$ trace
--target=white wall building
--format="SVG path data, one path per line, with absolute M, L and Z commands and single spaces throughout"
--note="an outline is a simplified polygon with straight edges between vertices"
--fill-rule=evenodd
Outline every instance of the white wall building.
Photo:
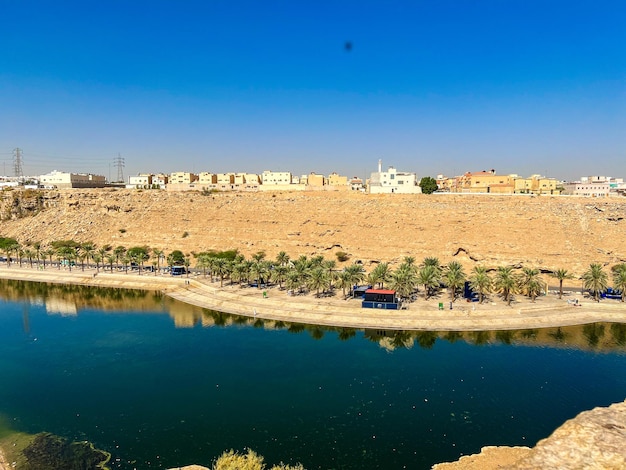
M 45 187 L 62 189 L 73 188 L 98 188 L 105 187 L 106 183 L 106 178 L 100 175 L 68 173 L 55 170 L 48 174 L 42 175 L 39 178 L 40 184 Z
M 390 193 L 413 194 L 421 193 L 421 188 L 418 184 L 416 173 L 399 172 L 393 167 L 389 167 L 388 171 L 382 172 L 382 161 L 379 159 L 378 168 L 378 172 L 371 173 L 367 191 L 372 194 Z
M 266 170 L 261 174 L 261 185 L 287 185 L 292 183 L 292 176 L 290 172 L 277 172 Z

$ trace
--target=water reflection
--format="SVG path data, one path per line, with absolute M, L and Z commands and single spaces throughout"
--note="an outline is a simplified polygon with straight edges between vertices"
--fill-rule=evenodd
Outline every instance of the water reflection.
M 23 312 L 23 327 L 26 334 L 30 330 L 29 305 L 44 305 L 48 314 L 77 315 L 83 310 L 96 309 L 113 313 L 118 312 L 122 313 L 163 312 L 169 314 L 176 328 L 244 326 L 267 329 L 284 329 L 290 333 L 299 334 L 305 332 L 313 339 L 320 340 L 328 333 L 334 333 L 340 341 L 346 341 L 357 337 L 357 330 L 352 328 L 321 326 L 270 320 L 234 315 L 196 307 L 172 299 L 157 291 L 147 291 L 68 285 L 37 283 L 9 280 L 0 280 L 0 298 L 12 301 L 25 302 Z M 550 347 L 613 352 L 626 352 L 626 324 L 613 324 L 595 323 L 586 325 L 539 329 L 459 332 L 455 331 L 438 332 L 432 331 L 366 330 L 363 337 L 389 351 L 412 348 L 415 344 L 424 349 L 432 349 L 437 341 L 455 342 L 461 341 L 478 346 L 495 344 L 516 345 L 534 345 Z

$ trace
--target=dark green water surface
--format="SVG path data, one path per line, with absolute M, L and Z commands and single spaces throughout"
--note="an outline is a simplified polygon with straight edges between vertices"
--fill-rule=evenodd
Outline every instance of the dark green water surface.
M 213 459 L 225 450 L 251 448 L 265 456 L 268 463 L 300 462 L 308 469 L 426 469 L 436 462 L 455 460 L 461 455 L 475 453 L 484 445 L 533 445 L 578 412 L 626 399 L 626 325 L 596 324 L 583 327 L 509 332 L 451 333 L 404 333 L 340 330 L 248 320 L 196 309 L 147 293 L 125 295 L 123 291 L 67 289 L 3 282 L 0 286 L 0 413 L 10 429 L 32 433 L 46 431 L 75 440 L 86 440 L 112 454 L 111 468 L 126 469 L 165 468 L 195 463 L 210 466 Z

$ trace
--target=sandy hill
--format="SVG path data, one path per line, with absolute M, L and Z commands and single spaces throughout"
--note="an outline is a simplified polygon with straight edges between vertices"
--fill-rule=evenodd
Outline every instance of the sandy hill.
M 552 269 L 562 267 L 581 274 L 592 261 L 610 265 L 626 261 L 626 199 L 588 199 L 590 198 L 469 195 L 374 195 L 334 192 L 218 193 L 212 194 L 103 189 L 98 190 L 26 191 L 2 191 L 0 205 L 0 236 L 16 237 L 21 243 L 40 241 L 44 243 L 64 239 L 95 242 L 99 246 L 107 245 L 128 247 L 142 245 L 169 251 L 179 249 L 187 253 L 213 249 L 220 250 L 237 248 L 247 256 L 263 249 L 270 258 L 283 249 L 292 257 L 321 254 L 333 260 L 337 251 L 347 252 L 353 261 L 360 259 L 366 264 L 378 260 L 396 262 L 409 255 L 420 261 L 426 256 L 436 256 L 444 263 L 456 258 L 468 267 L 476 263 L 488 265 L 512 264 Z

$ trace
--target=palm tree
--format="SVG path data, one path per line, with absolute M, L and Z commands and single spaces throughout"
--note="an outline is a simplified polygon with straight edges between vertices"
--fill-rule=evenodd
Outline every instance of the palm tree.
M 119 266 L 120 260 L 126 253 L 127 249 L 123 246 L 119 246 L 114 249 L 114 254 L 116 258 L 116 264 L 118 264 Z
M 446 267 L 444 274 L 444 279 L 447 286 L 451 292 L 451 298 L 454 302 L 456 298 L 456 292 L 459 288 L 463 286 L 466 278 L 462 265 L 456 261 L 451 261 Z
M 54 257 L 55 251 L 52 247 L 48 247 L 43 253 L 44 257 L 43 256 L 44 266 L 44 270 L 45 268 L 45 262 L 46 256 L 48 257 L 50 266 L 52 266 L 53 262 L 52 259 L 53 255 Z
M 207 271 L 207 270 L 210 266 L 210 261 L 211 257 L 209 253 L 207 252 L 202 252 L 197 255 L 196 258 L 197 259 L 196 266 L 197 269 L 202 269 L 203 273 L 203 276 L 206 277 Z M 153 252 L 155 256 L 157 256 L 157 252 Z
M 149 255 L 148 248 L 144 246 L 136 246 L 138 247 L 133 247 L 128 250 L 127 254 L 131 261 L 138 265 L 139 273 L 140 275 L 143 268 L 144 262 L 149 259 Z
M 35 248 L 36 257 L 38 266 L 39 266 L 41 257 L 41 249 L 42 243 L 40 242 L 34 242 L 33 245 L 34 250 Z
M 249 268 L 246 262 L 239 262 L 233 264 L 231 275 L 231 282 L 238 282 L 241 288 L 243 282 L 247 279 Z
M 439 270 L 441 270 L 441 265 L 439 259 L 435 257 L 428 257 L 423 260 L 422 265 L 423 266 L 432 266 Z
M 252 254 L 252 259 L 258 263 L 264 260 L 266 256 L 266 254 L 264 251 L 260 251 L 253 255 Z
M 279 283 L 279 289 L 282 290 L 283 288 L 282 283 L 286 280 L 287 274 L 289 271 L 289 267 L 285 265 L 281 264 L 282 265 L 275 266 L 273 270 L 274 270 L 274 276 L 275 281 Z
M 98 252 L 97 252 L 93 254 L 92 258 L 94 262 L 96 265 L 97 272 L 99 273 L 100 263 L 102 260 L 103 259 L 101 254 Z
M 418 277 L 414 265 L 412 264 L 403 263 L 391 274 L 390 287 L 395 290 L 401 299 L 410 299 L 411 295 L 415 292 L 418 282 Z
M 30 268 L 34 267 L 33 266 L 33 258 L 34 258 L 36 254 L 35 251 L 29 248 L 28 248 L 24 250 L 24 254 L 27 259 L 28 259 Z
M 223 258 L 215 258 L 214 267 L 214 272 L 220 279 L 220 287 L 223 287 L 223 282 L 224 278 L 228 276 L 231 270 L 229 264 L 227 260 Z
M 539 269 L 533 268 L 524 268 L 520 282 L 520 287 L 525 290 L 527 295 L 530 297 L 532 302 L 534 303 L 535 299 L 542 291 L 544 287 L 544 283 L 540 275 Z
M 328 274 L 326 270 L 321 266 L 317 266 L 311 270 L 307 280 L 307 287 L 311 290 L 316 289 L 316 296 L 319 297 L 320 295 L 320 290 L 326 286 L 328 282 Z
M 484 266 L 475 266 L 472 271 L 472 273 L 469 278 L 470 288 L 478 293 L 480 298 L 479 303 L 483 303 L 486 294 L 490 293 L 493 285 L 493 281 Z
M 298 290 L 300 293 L 302 290 L 302 283 L 301 278 L 298 272 L 294 270 L 290 270 L 287 274 L 286 280 L 285 281 L 285 285 L 288 290 L 293 291 Z
M 512 270 L 512 268 L 507 266 L 503 267 L 498 267 L 494 282 L 494 286 L 497 291 L 501 293 L 508 305 L 510 305 L 512 298 L 512 294 L 517 293 L 518 284 L 517 280 Z
M 80 262 L 81 266 L 81 270 L 84 271 L 85 267 L 85 261 L 87 258 L 87 254 L 83 249 L 79 247 L 76 251 L 76 257 L 79 262 Z
M 160 272 L 160 264 L 163 257 L 164 259 L 164 251 L 156 248 L 152 250 L 153 256 L 155 258 L 156 262 L 156 270 Z
M 573 279 L 573 275 L 566 269 L 560 268 L 554 271 L 549 275 L 559 280 L 559 299 L 561 299 L 563 294 L 563 281 L 567 279 Z
M 261 259 L 261 260 L 257 261 L 253 261 L 250 270 L 251 274 L 256 277 L 257 284 L 257 288 L 261 290 L 261 284 L 266 284 L 269 279 L 269 272 L 270 274 L 269 264 Z
M 346 288 L 351 288 L 352 284 L 351 273 L 345 270 L 339 272 L 337 278 L 339 285 L 342 289 L 344 299 L 346 299 Z
M 599 302 L 600 298 L 600 293 L 608 288 L 608 276 L 606 272 L 604 272 L 602 264 L 592 263 L 589 269 L 583 274 L 582 278 L 584 287 L 592 292 L 596 301 Z
M 433 289 L 440 287 L 441 277 L 440 270 L 436 267 L 432 265 L 423 265 L 418 272 L 418 283 L 424 286 L 426 300 L 431 297 Z
M 368 282 L 372 285 L 379 284 L 379 288 L 384 288 L 384 283 L 390 280 L 392 274 L 388 263 L 383 263 L 378 264 L 370 273 L 368 277 Z
M 362 282 L 365 278 L 365 270 L 361 264 L 355 263 L 343 269 L 349 273 L 350 285 L 357 285 Z
M 0 249 L 6 253 L 6 259 L 7 267 L 9 267 L 11 262 L 11 253 L 16 249 L 15 247 L 20 245 L 16 240 L 12 238 L 0 237 Z
M 69 268 L 70 273 L 71 272 L 73 263 L 77 256 L 77 252 L 75 247 L 67 245 L 61 245 L 57 251 L 57 254 L 60 260 L 62 260 L 66 262 Z M 62 263 L 59 263 L 59 267 L 60 265 Z
M 113 264 L 116 260 L 115 255 L 113 254 L 107 254 L 106 256 L 106 260 L 109 265 L 111 273 L 112 271 L 113 273 Z
M 328 282 L 328 290 L 330 293 L 333 289 L 333 283 L 337 276 L 334 271 L 336 268 L 336 260 L 323 260 L 322 267 L 326 270 L 327 274 Z
M 277 254 L 276 259 L 276 264 L 279 266 L 284 266 L 288 264 L 290 259 L 289 255 L 284 251 L 281 251 Z
M 189 268 L 191 263 L 189 254 L 188 256 L 187 254 L 184 259 L 184 263 L 186 276 L 188 279 L 190 270 Z
M 89 263 L 89 259 L 90 257 L 93 261 L 93 254 L 94 256 L 96 250 L 95 248 L 95 244 L 92 242 L 87 242 L 82 244 L 79 248 L 80 252 L 84 255 L 87 260 L 88 264 Z M 83 269 L 84 271 L 84 267 L 83 265 Z M 84 257 L 83 260 L 84 262 Z
M 614 289 L 621 292 L 621 302 L 624 302 L 626 297 L 626 264 L 622 264 L 623 268 L 618 269 L 613 271 L 613 285 Z

